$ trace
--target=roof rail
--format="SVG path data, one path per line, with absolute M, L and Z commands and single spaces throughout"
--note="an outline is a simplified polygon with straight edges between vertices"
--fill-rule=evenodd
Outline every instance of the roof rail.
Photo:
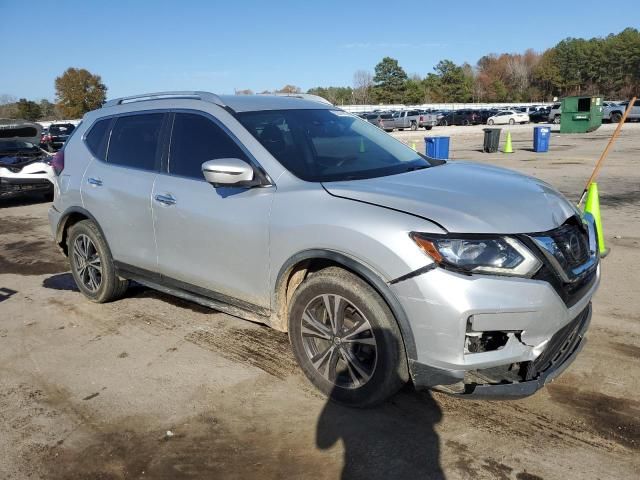
M 161 92 L 142 94 L 119 98 L 107 101 L 102 107 L 111 107 L 124 104 L 129 103 L 162 99 L 181 99 L 193 99 L 200 100 L 216 104 L 224 107 L 225 105 L 218 95 L 209 92 L 197 91 L 164 91 L 166 92 Z
M 320 96 L 311 94 L 303 93 L 295 93 L 275 92 L 277 93 L 266 94 L 268 95 L 285 96 L 298 98 L 330 105 L 334 106 L 331 102 L 324 98 Z

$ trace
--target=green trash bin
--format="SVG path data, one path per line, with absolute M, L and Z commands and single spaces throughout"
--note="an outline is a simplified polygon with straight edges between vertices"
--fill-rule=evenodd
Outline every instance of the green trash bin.
M 566 97 L 562 100 L 560 128 L 560 133 L 584 133 L 591 132 L 599 128 L 602 123 L 603 108 L 601 97 L 581 96 L 574 96 L 570 97 Z

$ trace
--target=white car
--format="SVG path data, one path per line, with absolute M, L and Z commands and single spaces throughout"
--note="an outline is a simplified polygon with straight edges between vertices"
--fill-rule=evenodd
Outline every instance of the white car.
M 495 115 L 488 118 L 487 123 L 488 125 L 501 124 L 509 124 L 513 125 L 517 123 L 524 124 L 529 122 L 529 115 L 525 113 L 522 113 L 511 110 L 505 110 L 499 112 Z
M 40 193 L 48 197 L 52 196 L 54 187 L 53 181 L 54 177 L 50 154 L 39 147 L 42 127 L 37 123 L 15 120 L 0 120 L 0 200 L 28 193 Z

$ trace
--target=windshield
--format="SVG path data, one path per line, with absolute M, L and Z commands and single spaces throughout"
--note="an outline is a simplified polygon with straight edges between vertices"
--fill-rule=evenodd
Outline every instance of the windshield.
M 387 134 L 375 126 L 343 111 L 326 109 L 301 110 L 292 109 L 277 111 L 261 111 L 238 113 L 238 119 L 247 129 L 281 164 L 295 175 L 305 181 L 322 182 L 370 178 L 391 175 L 427 167 L 440 163 L 429 160 Z

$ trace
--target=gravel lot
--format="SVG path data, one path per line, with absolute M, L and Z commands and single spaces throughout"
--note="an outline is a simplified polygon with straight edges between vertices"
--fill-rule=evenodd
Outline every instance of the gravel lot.
M 603 281 L 594 303 L 594 314 L 587 345 L 575 363 L 557 381 L 531 398 L 508 402 L 468 401 L 436 393 L 414 393 L 409 387 L 390 402 L 375 410 L 352 410 L 326 402 L 298 372 L 284 334 L 137 286 L 123 300 L 102 306 L 89 303 L 76 291 L 65 261 L 50 241 L 46 213 L 49 205 L 35 200 L 4 202 L 0 211 L 0 479 L 249 478 L 340 478 L 555 479 L 637 478 L 640 467 L 640 224 L 640 123 L 626 125 L 599 181 L 606 239 L 612 251 L 603 264 Z M 532 126 L 512 126 L 515 154 L 483 154 L 481 127 L 437 127 L 429 132 L 400 132 L 393 134 L 409 144 L 415 140 L 423 151 L 425 135 L 452 135 L 451 157 L 506 166 L 549 181 L 575 200 L 614 127 L 608 124 L 592 134 L 564 136 L 553 133 L 549 154 L 532 153 Z

